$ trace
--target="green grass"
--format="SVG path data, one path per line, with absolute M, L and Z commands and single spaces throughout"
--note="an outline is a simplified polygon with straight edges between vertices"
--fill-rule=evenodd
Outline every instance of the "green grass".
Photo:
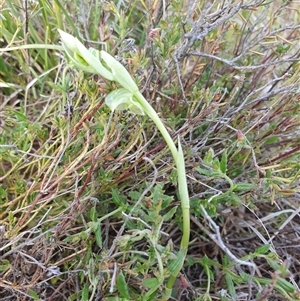
M 299 218 L 299 79 L 299 14 L 297 1 L 193 1 L 124 1 L 40 1 L 32 2 L 8 0 L 0 2 L 0 295 L 5 300 L 207 300 L 283 300 L 300 300 L 298 236 Z M 190 240 L 187 255 L 180 250 L 183 227 L 176 168 L 170 152 L 160 134 L 148 118 L 125 111 L 112 113 L 105 103 L 105 95 L 119 87 L 116 83 L 70 68 L 62 50 L 57 29 L 61 29 L 79 38 L 84 45 L 108 52 L 124 64 L 145 98 L 155 108 L 175 143 L 179 135 L 184 154 L 190 199 Z M 183 263 L 172 290 L 166 289 L 167 281 L 181 267 Z

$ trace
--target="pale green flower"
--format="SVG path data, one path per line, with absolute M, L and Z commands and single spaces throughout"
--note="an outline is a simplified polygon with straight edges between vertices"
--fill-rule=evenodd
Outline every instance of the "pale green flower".
M 129 110 L 133 113 L 135 114 L 144 115 L 144 109 L 141 104 L 137 101 L 132 93 L 126 89 L 122 88 L 110 92 L 106 97 L 105 100 L 106 105 L 113 111 L 118 110 Z
M 114 80 L 113 74 L 102 65 L 99 59 L 99 52 L 93 48 L 87 49 L 78 39 L 67 33 L 59 29 L 58 30 L 62 41 L 62 45 L 68 57 L 72 63 L 73 67 L 74 67 L 83 71 L 91 73 L 97 73 L 109 80 Z
M 124 88 L 133 93 L 137 92 L 138 88 L 131 76 L 124 66 L 119 62 L 111 55 L 104 51 L 98 51 L 92 48 L 87 49 L 78 39 L 67 33 L 63 31 L 58 29 L 62 41 L 62 45 L 65 51 L 73 66 L 78 69 L 91 73 L 98 73 L 103 77 L 111 81 L 115 81 L 121 85 Z M 101 59 L 105 64 L 106 65 L 101 64 Z
M 138 87 L 125 67 L 112 56 L 108 53 L 104 51 L 100 51 L 100 55 L 102 60 L 106 63 L 107 66 L 110 70 L 113 75 L 114 79 L 114 81 L 118 82 L 121 86 L 134 94 L 135 92 L 139 91 Z

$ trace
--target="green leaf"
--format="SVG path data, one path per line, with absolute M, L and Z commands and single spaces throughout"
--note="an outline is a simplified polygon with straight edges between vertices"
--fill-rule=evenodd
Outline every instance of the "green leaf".
M 177 208 L 177 206 L 174 207 L 170 210 L 164 215 L 164 220 L 165 222 L 169 220 L 173 217 L 176 212 Z
M 124 276 L 122 271 L 118 274 L 116 282 L 117 286 L 119 292 L 121 297 L 123 298 L 130 299 L 130 296 L 127 284 Z
M 18 121 L 22 122 L 23 121 L 28 121 L 28 118 L 23 114 L 19 111 L 15 110 L 12 110 L 13 114 L 14 114 Z
M 235 290 L 233 281 L 231 275 L 230 275 L 226 273 L 225 278 L 228 290 L 230 294 L 230 296 L 234 299 L 232 300 L 236 300 L 236 292 Z
M 95 222 L 97 221 L 97 216 L 96 211 L 94 207 L 92 207 L 89 211 L 89 216 L 92 221 Z
M 244 191 L 248 191 L 254 189 L 258 188 L 257 187 L 256 185 L 249 183 L 241 183 L 243 182 L 235 184 L 234 191 L 239 191 L 243 192 Z
M 267 138 L 264 142 L 264 145 L 275 143 L 279 140 L 279 137 L 278 136 L 275 136 Z
M 277 280 L 276 284 L 276 288 L 278 286 L 282 288 L 285 292 L 291 293 L 295 293 L 296 289 L 291 283 L 284 279 L 279 277 Z
M 222 154 L 222 156 L 220 164 L 220 168 L 221 172 L 224 172 L 222 173 L 226 174 L 227 168 L 227 150 L 224 150 Z
M 37 293 L 30 289 L 28 289 L 28 294 L 35 300 L 40 300 L 40 299 Z
M 139 197 L 140 199 L 141 193 L 141 192 L 133 190 L 134 191 L 129 191 L 129 195 L 133 202 L 134 201 L 138 201 Z
M 208 166 L 212 166 L 212 164 L 214 156 L 214 152 L 212 148 L 210 148 L 206 153 L 203 160 L 205 164 L 210 165 Z
M 177 258 L 171 262 L 168 266 L 168 269 L 170 273 L 176 276 L 177 276 L 178 272 L 178 268 L 179 269 L 183 266 L 183 262 L 185 258 L 185 250 L 181 249 L 181 251 L 180 249 L 177 255 Z
M 83 289 L 81 293 L 81 300 L 83 301 L 87 301 L 89 297 L 89 288 L 88 284 L 85 284 Z
M 144 280 L 143 279 L 142 285 L 150 289 L 154 287 L 158 287 L 160 282 L 159 281 L 157 278 L 148 278 Z
M 0 271 L 4 271 L 10 268 L 10 264 L 9 260 L 3 259 L 1 261 L 0 267 Z
M 230 192 L 229 195 L 230 200 L 233 202 L 233 201 L 237 203 L 235 204 L 239 204 L 242 203 L 242 202 L 238 195 L 233 192 Z
M 250 275 L 244 272 L 242 272 L 238 275 L 241 277 L 241 281 L 244 282 L 248 282 L 251 277 Z
M 267 253 L 270 249 L 270 244 L 265 244 L 267 245 L 264 245 L 256 249 L 255 252 L 256 253 L 260 255 Z
M 218 158 L 214 158 L 212 162 L 212 166 L 215 171 L 216 171 L 216 175 L 219 175 L 220 177 L 220 163 Z
M 212 175 L 212 171 L 198 167 L 195 168 L 198 173 L 201 174 L 208 176 L 211 176 Z
M 277 270 L 281 267 L 280 266 L 278 262 L 278 261 L 275 260 L 270 258 L 267 258 L 268 263 L 272 268 L 273 269 L 276 271 Z
M 102 249 L 103 245 L 102 244 L 102 236 L 100 223 L 95 232 L 95 234 L 96 242 L 99 248 Z
M 120 196 L 116 190 L 112 189 L 112 198 L 114 203 L 119 206 L 123 206 L 123 204 L 122 200 Z

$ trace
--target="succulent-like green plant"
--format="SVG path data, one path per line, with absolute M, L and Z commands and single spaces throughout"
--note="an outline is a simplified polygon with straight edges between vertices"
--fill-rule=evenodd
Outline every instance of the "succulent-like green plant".
M 183 234 L 181 242 L 181 248 L 170 272 L 170 277 L 167 283 L 164 295 L 162 300 L 168 299 L 171 293 L 173 285 L 184 262 L 188 247 L 190 234 L 190 211 L 189 198 L 186 179 L 185 164 L 183 153 L 179 137 L 178 140 L 178 150 L 176 147 L 173 140 L 166 129 L 156 112 L 139 91 L 138 87 L 124 66 L 108 53 L 104 51 L 99 51 L 92 48 L 87 49 L 78 39 L 60 29 L 59 32 L 62 41 L 62 45 L 67 57 L 74 68 L 87 72 L 96 73 L 108 80 L 117 82 L 121 87 L 110 92 L 106 97 L 105 102 L 112 111 L 119 110 L 128 110 L 135 114 L 148 115 L 154 122 L 164 138 L 173 156 L 177 170 L 179 195 L 180 196 L 183 219 Z

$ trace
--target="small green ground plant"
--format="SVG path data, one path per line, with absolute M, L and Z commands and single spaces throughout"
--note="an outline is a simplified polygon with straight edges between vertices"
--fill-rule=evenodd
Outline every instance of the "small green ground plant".
M 3 300 L 218 300 L 227 301 L 300 300 L 298 239 L 299 217 L 299 45 L 299 13 L 297 1 L 178 1 L 42 1 L 35 2 L 8 0 L 0 4 L 0 295 Z

